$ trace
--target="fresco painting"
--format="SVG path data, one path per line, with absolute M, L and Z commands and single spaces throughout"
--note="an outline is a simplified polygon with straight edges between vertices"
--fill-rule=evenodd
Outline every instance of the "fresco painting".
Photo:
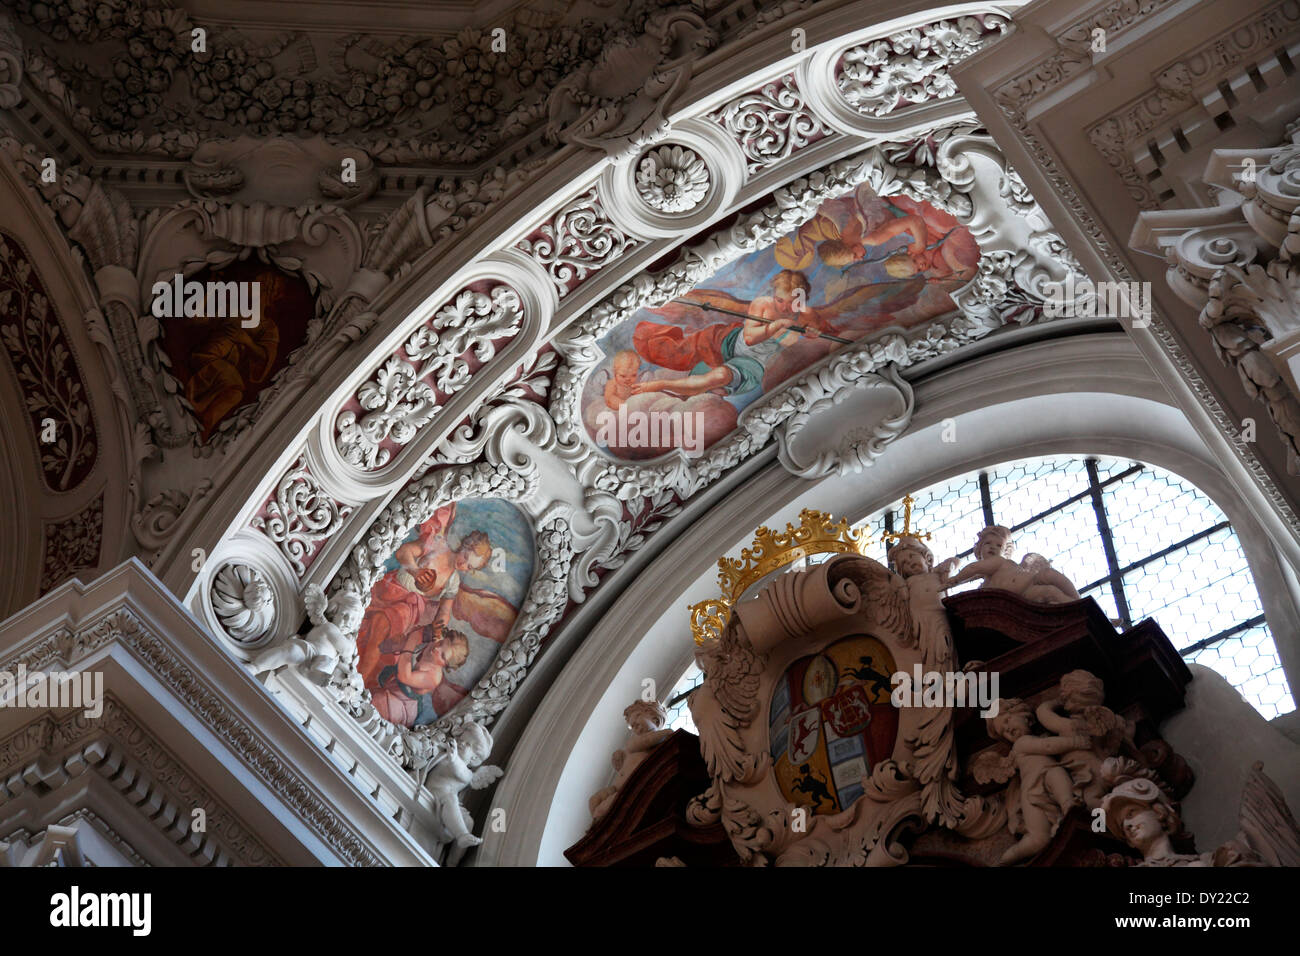
M 250 258 L 219 269 L 207 268 L 189 278 L 192 283 L 258 283 L 260 311 L 256 325 L 245 329 L 239 316 L 204 315 L 162 318 L 162 345 L 200 429 L 200 441 L 206 442 L 221 425 L 241 408 L 252 403 L 286 365 L 292 352 L 306 341 L 308 326 L 315 313 L 315 298 L 306 280 Z
M 878 197 L 865 184 L 847 195 L 825 201 L 808 221 L 767 248 L 730 263 L 699 286 L 661 306 L 639 310 L 599 340 L 606 357 L 587 379 L 582 399 L 584 423 L 592 440 L 611 455 L 628 460 L 652 459 L 682 444 L 675 434 L 666 442 L 633 442 L 599 427 L 611 412 L 680 415 L 699 413 L 706 449 L 735 428 L 740 412 L 766 393 L 839 348 L 889 327 L 911 328 L 955 309 L 951 294 L 976 276 L 980 252 L 972 235 L 952 215 L 905 196 Z
M 534 557 L 531 529 L 523 514 L 506 500 L 486 499 L 446 504 L 410 532 L 385 564 L 383 576 L 372 586 L 370 602 L 358 632 L 359 670 L 378 713 L 391 722 L 408 728 L 426 724 L 446 714 L 460 702 L 488 670 L 511 631 L 532 576 Z

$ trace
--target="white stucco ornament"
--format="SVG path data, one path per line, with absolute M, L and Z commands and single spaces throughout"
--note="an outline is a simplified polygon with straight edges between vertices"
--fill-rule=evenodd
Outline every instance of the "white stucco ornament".
M 320 586 L 313 583 L 304 588 L 303 596 L 312 628 L 305 637 L 295 637 L 258 655 L 250 664 L 252 671 L 259 674 L 287 665 L 304 667 L 322 685 L 342 661 L 354 662 L 356 655 L 355 634 L 364 613 L 364 607 L 353 592 L 342 590 L 328 602 Z
M 241 644 L 253 644 L 267 634 L 274 620 L 274 593 L 264 577 L 254 568 L 241 564 L 228 564 L 221 568 L 213 578 L 211 589 L 212 605 L 223 628 L 232 639 Z
M 646 152 L 639 161 L 635 179 L 637 192 L 645 203 L 657 211 L 670 214 L 690 211 L 702 203 L 709 191 L 710 177 L 707 165 L 694 151 L 680 146 L 662 146 Z
M 473 819 L 459 799 L 465 788 L 483 789 L 494 783 L 504 773 L 499 766 L 481 766 L 492 750 L 492 735 L 480 724 L 470 720 L 458 736 L 449 739 L 446 753 L 430 766 L 424 784 L 433 798 L 434 809 L 441 828 L 438 838 L 449 846 L 443 865 L 452 866 L 458 863 L 466 850 L 481 843 L 482 839 L 472 833 Z

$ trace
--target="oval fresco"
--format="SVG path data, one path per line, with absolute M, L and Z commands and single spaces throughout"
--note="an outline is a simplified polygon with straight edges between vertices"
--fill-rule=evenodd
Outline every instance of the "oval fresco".
M 878 639 L 857 635 L 840 639 L 819 653 L 794 661 L 775 687 L 769 713 L 769 741 L 773 767 L 780 790 L 792 803 L 809 808 L 814 814 L 832 814 L 848 808 L 864 793 L 862 782 L 876 763 L 892 756 L 899 720 L 890 698 L 894 660 L 887 649 Z
M 645 461 L 675 448 L 697 455 L 732 431 L 743 408 L 843 345 L 890 326 L 911 327 L 953 311 L 951 294 L 976 275 L 980 253 L 974 238 L 952 215 L 905 196 L 880 197 L 864 184 L 850 194 L 824 201 L 809 220 L 768 247 L 731 262 L 691 291 L 657 308 L 642 308 L 599 339 L 606 356 L 587 379 L 582 396 L 584 426 L 598 447 L 617 458 Z
M 430 723 L 456 706 L 488 670 L 511 631 L 532 576 L 534 556 L 531 528 L 525 516 L 509 502 L 495 499 L 475 499 L 445 505 L 410 532 L 385 563 L 383 576 L 372 586 L 368 608 L 358 632 L 359 670 L 378 713 L 390 722 L 411 728 Z

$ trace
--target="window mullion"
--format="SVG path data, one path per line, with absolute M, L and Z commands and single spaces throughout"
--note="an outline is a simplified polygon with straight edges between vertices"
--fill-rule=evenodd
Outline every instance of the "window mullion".
M 979 475 L 979 484 L 983 514 L 986 526 L 992 526 L 996 524 L 992 504 L 990 483 L 987 472 L 981 471 Z
M 1126 629 L 1132 625 L 1132 617 L 1124 592 L 1120 568 L 1104 506 L 1096 460 L 1088 457 L 1085 462 L 1088 475 L 1092 501 L 1107 563 L 1110 570 L 1112 593 L 1119 615 Z

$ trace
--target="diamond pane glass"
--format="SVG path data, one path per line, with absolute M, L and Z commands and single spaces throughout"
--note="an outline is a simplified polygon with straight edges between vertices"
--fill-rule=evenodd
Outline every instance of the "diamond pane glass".
M 1088 479 L 1085 462 L 1081 460 L 1038 459 L 1031 461 L 1003 464 L 989 471 L 990 494 L 996 523 L 1013 528 L 1077 495 L 1088 491 Z M 1022 554 L 1028 551 L 1017 542 L 1017 553 Z
M 1266 626 L 1258 625 L 1234 636 L 1223 639 L 1188 655 L 1187 659 L 1215 670 L 1229 682 L 1268 719 L 1292 712 L 1296 708 L 1271 636 Z
M 668 728 L 674 730 L 683 729 L 691 733 L 697 733 L 688 704 L 688 698 L 681 696 L 696 688 L 703 682 L 704 676 L 698 665 L 692 664 L 671 691 L 665 703 L 668 708 Z M 681 697 L 675 705 L 667 705 Z
M 1032 552 L 1043 554 L 1077 586 L 1089 584 L 1108 575 L 1109 568 L 1098 527 L 1095 509 L 1090 498 L 1075 502 L 1017 531 L 1014 536 L 1015 557 L 1019 559 Z M 1002 523 L 1000 515 L 995 504 L 995 517 Z
M 1134 622 L 1150 616 L 1154 618 L 1177 648 L 1181 649 L 1262 614 L 1259 598 L 1237 538 L 1230 528 L 1224 528 L 1123 575 L 1124 590 Z
M 1111 568 L 1085 459 L 1055 457 L 1008 462 L 986 470 L 994 521 L 1014 529 L 1015 554 L 1042 553 L 1086 595 L 1093 598 L 1117 627 L 1123 627 L 1110 575 L 1118 569 L 1132 622 L 1153 617 L 1178 649 L 1186 649 L 1263 617 L 1261 602 L 1241 546 L 1220 508 L 1188 482 L 1159 468 L 1125 459 L 1094 458 L 1103 510 L 1118 564 Z M 1268 626 L 1259 622 L 1186 655 L 1219 671 L 1266 717 L 1294 711 L 1294 701 Z M 938 561 L 953 555 L 968 563 L 977 532 L 986 524 L 977 471 L 914 492 L 913 526 L 934 535 L 929 543 Z M 884 508 L 861 524 L 875 543 L 884 529 Z M 895 531 L 902 528 L 902 502 L 892 503 Z M 977 588 L 974 580 L 950 593 Z M 883 545 L 872 546 L 883 562 Z
M 1146 467 L 1142 472 L 1109 485 L 1103 489 L 1103 500 L 1121 569 L 1227 519 L 1221 510 L 1190 484 L 1166 472 Z

